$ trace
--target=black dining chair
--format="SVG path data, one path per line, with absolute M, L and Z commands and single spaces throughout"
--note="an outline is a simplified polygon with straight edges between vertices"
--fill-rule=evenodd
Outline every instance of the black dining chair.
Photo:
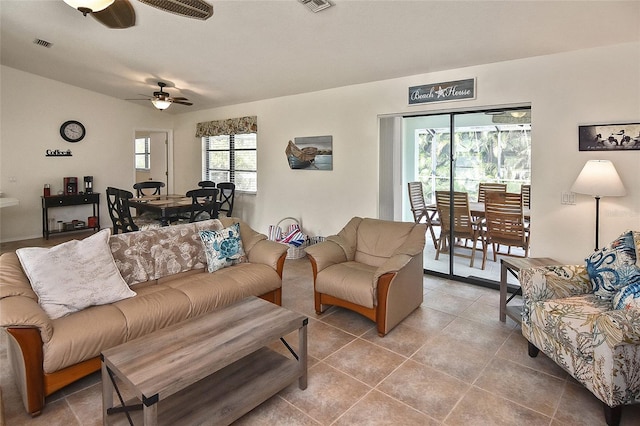
M 134 184 L 133 187 L 136 191 L 138 197 L 158 195 L 161 195 L 161 190 L 165 185 L 165 183 L 160 181 L 145 181 L 139 182 Z
M 227 217 L 231 217 L 234 205 L 235 189 L 235 184 L 230 182 L 223 182 L 216 184 L 219 191 L 219 203 L 218 212 L 225 212 Z
M 161 222 L 153 219 L 142 217 L 136 217 L 135 221 L 132 215 L 129 203 L 129 199 L 133 198 L 133 193 L 129 191 L 112 187 L 107 187 L 106 192 L 107 196 L 108 210 L 113 226 L 113 235 L 120 232 L 124 233 L 136 231 L 143 229 L 149 229 L 161 227 Z
M 216 183 L 212 181 L 208 180 L 204 180 L 199 182 L 198 181 L 198 186 L 202 188 L 214 188 L 216 187 Z
M 185 196 L 192 198 L 191 210 L 189 217 L 189 221 L 190 223 L 201 220 L 205 220 L 218 218 L 218 203 L 217 199 L 218 193 L 218 189 L 212 188 L 202 188 L 188 191 Z

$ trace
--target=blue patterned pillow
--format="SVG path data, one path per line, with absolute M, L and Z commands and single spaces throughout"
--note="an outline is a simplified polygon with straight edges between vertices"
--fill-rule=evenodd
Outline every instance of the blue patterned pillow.
M 200 237 L 204 244 L 208 270 L 210 273 L 229 266 L 246 261 L 246 257 L 243 248 L 242 241 L 240 237 L 239 224 L 237 223 L 224 229 L 215 231 L 211 230 L 200 231 Z
M 635 264 L 637 257 L 632 232 L 630 231 L 624 233 L 611 243 L 603 248 L 597 251 L 585 260 L 588 274 L 594 290 L 594 294 L 604 299 L 611 300 L 614 296 L 621 288 L 631 284 L 640 283 L 640 268 Z
M 623 309 L 640 309 L 640 283 L 636 283 L 624 287 L 618 291 L 614 297 L 613 302 L 613 308 L 622 310 Z

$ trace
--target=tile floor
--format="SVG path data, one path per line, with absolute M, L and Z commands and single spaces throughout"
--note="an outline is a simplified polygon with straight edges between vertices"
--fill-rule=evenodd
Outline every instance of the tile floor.
M 426 276 L 424 280 L 424 304 L 382 339 L 378 336 L 372 323 L 359 315 L 339 308 L 331 308 L 320 317 L 314 313 L 311 267 L 307 259 L 286 261 L 283 284 L 283 306 L 309 316 L 309 385 L 304 392 L 292 385 L 237 421 L 236 425 L 550 425 L 604 425 L 601 403 L 541 353 L 537 358 L 528 358 L 525 340 L 514 322 L 502 323 L 498 321 L 498 291 Z M 40 417 L 31 418 L 25 413 L 8 369 L 5 334 L 0 332 L 0 377 L 7 425 L 101 425 L 101 388 L 99 374 L 94 374 L 50 396 Z M 623 408 L 622 426 L 640 425 L 640 405 Z M 114 424 L 126 424 L 124 417 L 112 419 Z

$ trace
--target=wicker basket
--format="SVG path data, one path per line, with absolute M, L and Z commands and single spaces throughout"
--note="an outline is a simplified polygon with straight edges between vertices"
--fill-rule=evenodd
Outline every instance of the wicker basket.
M 309 242 L 307 239 L 301 246 L 297 247 L 293 245 L 289 244 L 288 243 L 289 249 L 288 247 L 286 259 L 298 259 L 302 258 L 306 256 L 306 252 L 304 249 L 309 246 Z
M 299 259 L 307 255 L 304 249 L 309 245 L 309 241 L 307 239 L 301 246 L 297 247 L 291 244 L 287 244 L 289 248 L 288 247 L 286 259 Z M 290 217 L 286 217 L 279 221 L 275 226 L 283 228 L 280 226 L 284 223 L 286 224 L 285 231 L 293 222 L 299 226 L 300 226 L 299 222 L 294 218 Z

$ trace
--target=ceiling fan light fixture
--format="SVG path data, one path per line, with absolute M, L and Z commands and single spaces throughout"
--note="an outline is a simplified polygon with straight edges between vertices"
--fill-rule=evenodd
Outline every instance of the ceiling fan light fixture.
M 525 116 L 526 114 L 526 112 L 524 111 L 513 111 L 509 113 L 511 114 L 510 115 L 515 118 L 521 118 Z
M 86 16 L 88 13 L 97 12 L 105 9 L 109 6 L 114 3 L 115 0 L 64 0 L 65 3 L 74 8 L 80 11 Z
M 151 101 L 155 107 L 159 110 L 164 110 L 170 107 L 172 103 L 170 100 L 159 98 L 153 98 Z

